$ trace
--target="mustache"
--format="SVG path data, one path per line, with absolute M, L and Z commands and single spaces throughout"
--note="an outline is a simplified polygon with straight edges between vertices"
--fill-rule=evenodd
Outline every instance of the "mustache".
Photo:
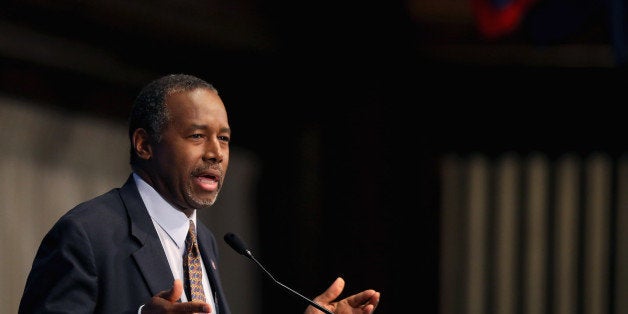
M 207 174 L 220 176 L 221 181 L 224 176 L 224 171 L 221 165 L 219 164 L 213 164 L 209 165 L 205 165 L 198 167 L 194 168 L 191 174 L 194 176 L 205 175 Z

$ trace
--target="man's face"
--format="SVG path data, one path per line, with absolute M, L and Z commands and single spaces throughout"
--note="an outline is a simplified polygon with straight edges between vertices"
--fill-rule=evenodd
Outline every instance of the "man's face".
M 170 120 L 162 133 L 161 142 L 153 144 L 153 153 L 150 163 L 157 176 L 153 179 L 154 186 L 168 201 L 181 210 L 199 209 L 211 206 L 216 200 L 223 183 L 229 160 L 229 141 L 231 135 L 226 110 L 222 101 L 216 93 L 208 89 L 200 88 L 190 91 L 180 92 L 167 96 L 165 100 L 169 113 Z

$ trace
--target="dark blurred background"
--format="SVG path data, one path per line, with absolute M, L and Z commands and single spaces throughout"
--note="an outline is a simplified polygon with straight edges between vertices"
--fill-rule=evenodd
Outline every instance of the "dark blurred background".
M 625 97 L 628 29 L 625 1 L 503 1 L 501 5 L 520 4 L 501 15 L 491 1 L 418 0 L 396 1 L 324 1 L 310 2 L 265 0 L 159 1 L 7 1 L 0 10 L 0 91 L 6 95 L 123 123 L 135 95 L 145 83 L 167 73 L 190 73 L 212 82 L 220 91 L 230 115 L 234 145 L 254 153 L 260 164 L 255 200 L 258 219 L 260 260 L 283 282 L 307 296 L 317 295 L 339 274 L 347 280 L 347 294 L 371 287 L 383 292 L 379 313 L 438 313 L 439 296 L 440 179 L 438 169 L 441 154 L 479 151 L 491 155 L 513 150 L 523 153 L 540 149 L 550 154 L 603 150 L 615 154 L 625 151 L 625 126 L 620 109 Z M 260 313 L 299 313 L 305 305 L 265 279 Z

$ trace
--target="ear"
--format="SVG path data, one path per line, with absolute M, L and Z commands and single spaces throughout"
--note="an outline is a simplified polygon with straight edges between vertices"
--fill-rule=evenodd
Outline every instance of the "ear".
M 143 128 L 139 128 L 134 131 L 132 139 L 133 139 L 133 145 L 134 151 L 140 159 L 149 160 L 152 155 L 152 149 L 150 137 L 148 133 Z

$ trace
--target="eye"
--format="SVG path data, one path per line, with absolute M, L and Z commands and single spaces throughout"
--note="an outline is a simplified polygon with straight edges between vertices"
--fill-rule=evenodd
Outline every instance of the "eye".
M 217 138 L 221 141 L 229 143 L 231 139 L 230 138 L 229 136 L 220 136 Z
M 194 134 L 190 135 L 190 138 L 196 139 L 200 139 L 204 137 L 204 135 L 203 134 L 197 133 L 198 134 Z

